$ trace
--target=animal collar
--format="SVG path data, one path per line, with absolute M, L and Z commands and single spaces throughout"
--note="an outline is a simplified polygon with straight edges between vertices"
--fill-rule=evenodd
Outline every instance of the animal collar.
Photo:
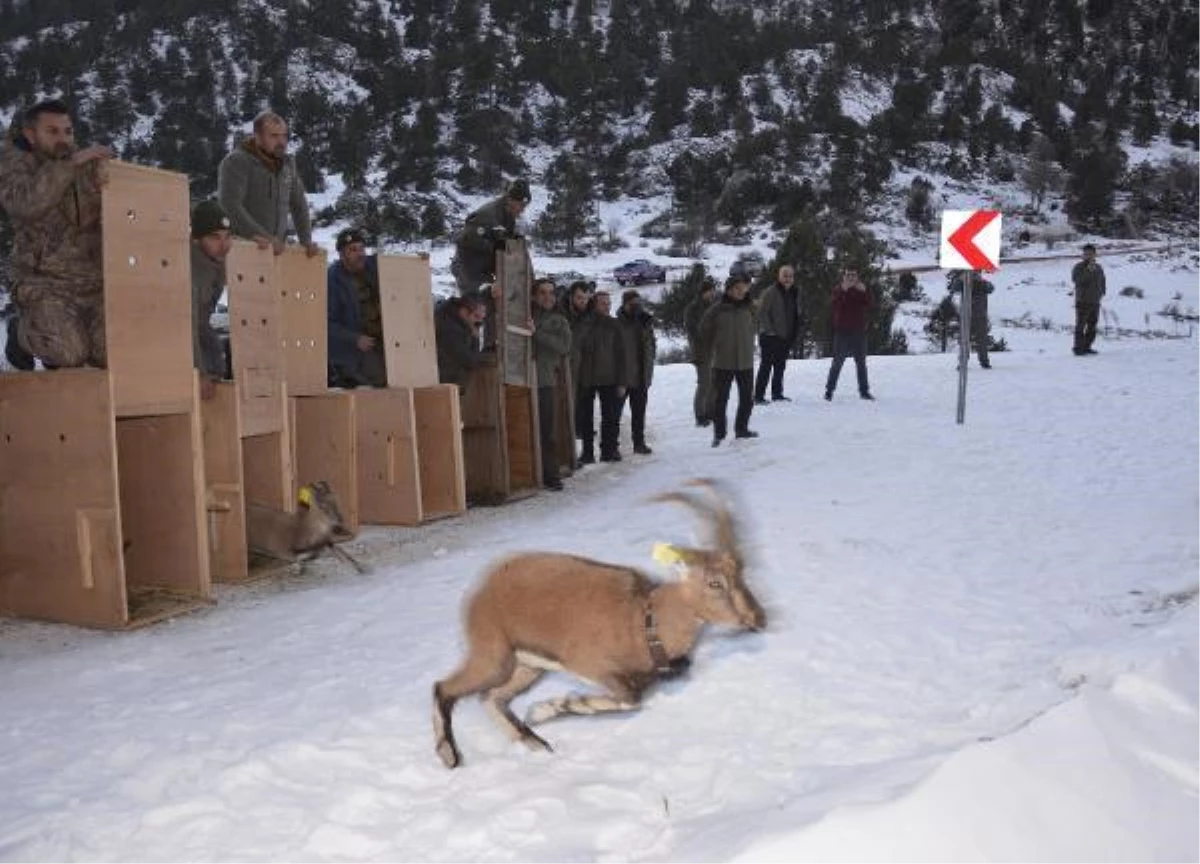
M 647 644 L 651 658 L 654 664 L 656 674 L 662 677 L 670 677 L 678 674 L 679 670 L 676 665 L 673 665 L 658 634 L 656 618 L 653 609 L 651 599 L 647 596 L 645 606 L 645 632 Z

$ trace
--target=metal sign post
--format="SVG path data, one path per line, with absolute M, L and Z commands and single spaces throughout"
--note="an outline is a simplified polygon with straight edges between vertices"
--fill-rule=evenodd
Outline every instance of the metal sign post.
M 964 424 L 968 372 L 970 355 L 971 323 L 971 304 L 975 275 L 973 271 L 967 271 L 962 274 L 962 297 L 959 314 L 959 380 L 956 421 L 958 425 Z

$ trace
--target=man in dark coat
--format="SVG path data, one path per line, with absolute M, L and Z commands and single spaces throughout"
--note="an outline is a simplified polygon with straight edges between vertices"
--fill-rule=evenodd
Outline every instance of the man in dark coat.
M 579 461 L 584 464 L 594 463 L 594 403 L 599 398 L 601 414 L 600 443 L 601 452 L 600 460 L 605 462 L 622 461 L 619 449 L 619 430 L 621 403 L 624 396 L 625 365 L 624 342 L 619 323 L 611 316 L 611 297 L 607 291 L 597 291 L 594 296 L 594 311 L 591 322 L 583 334 L 580 349 L 580 401 L 583 407 L 577 412 L 577 434 L 584 444 Z
M 495 362 L 495 354 L 482 352 L 479 348 L 479 331 L 485 312 L 483 300 L 477 294 L 464 297 L 451 297 L 441 302 L 435 312 L 435 328 L 439 382 L 457 384 L 461 390 L 465 389 L 471 372 L 478 368 Z
M 1096 261 L 1096 249 L 1094 245 L 1088 244 L 1083 247 L 1083 259 L 1072 267 L 1072 278 L 1075 294 L 1076 324 L 1074 334 L 1073 353 L 1077 356 L 1089 355 L 1099 353 L 1092 348 L 1096 336 L 1102 299 L 1106 293 L 1106 279 L 1103 269 Z
M 207 200 L 196 205 L 191 214 L 191 269 L 194 367 L 199 371 L 201 399 L 211 399 L 215 393 L 215 383 L 225 377 L 225 357 L 218 335 L 211 325 L 211 318 L 227 283 L 225 262 L 232 246 L 231 222 L 217 201 Z
M 727 408 L 732 385 L 736 381 L 738 392 L 738 404 L 735 417 L 735 438 L 756 438 L 759 434 L 748 427 L 753 408 L 752 390 L 753 382 L 754 340 L 756 329 L 753 306 L 748 295 L 749 277 L 740 272 L 728 278 L 723 296 L 705 314 L 700 323 L 700 339 L 708 350 L 713 374 L 714 406 L 712 419 L 714 430 L 712 446 L 718 447 L 727 435 Z
M 114 153 L 103 144 L 77 149 L 69 108 L 59 100 L 45 100 L 27 108 L 0 147 L 0 205 L 8 215 L 15 233 L 11 255 L 12 299 L 17 311 L 16 324 L 9 324 L 9 338 L 16 336 L 18 343 L 11 352 L 27 366 L 29 356 L 40 358 L 47 367 L 106 366 L 106 358 L 101 237 L 101 189 L 105 179 L 104 164 Z
M 800 307 L 793 266 L 785 264 L 779 268 L 776 281 L 764 291 L 759 301 L 758 334 L 760 353 L 760 363 L 755 384 L 755 404 L 766 404 L 766 388 L 770 378 L 772 401 L 791 401 L 784 394 L 784 375 L 789 354 L 798 334 Z
M 710 276 L 703 276 L 699 294 L 687 306 L 684 313 L 685 329 L 692 362 L 696 369 L 697 377 L 693 401 L 695 420 L 697 427 L 706 427 L 711 423 L 712 405 L 711 371 L 710 358 L 705 346 L 701 343 L 699 326 L 704 314 L 713 303 L 716 293 L 716 281 Z
M 866 360 L 867 340 L 866 336 L 867 314 L 871 301 L 869 292 L 858 275 L 857 268 L 848 265 L 842 268 L 839 280 L 832 290 L 830 303 L 833 334 L 833 346 L 834 354 L 827 380 L 825 392 L 825 401 L 831 401 L 837 385 L 841 369 L 848 356 L 854 356 L 860 397 L 865 400 L 874 400 L 869 388 Z
M 543 475 L 543 484 L 548 490 L 561 491 L 563 486 L 559 473 L 556 439 L 557 372 L 562 363 L 566 362 L 571 352 L 571 327 L 564 315 L 556 307 L 556 290 L 553 280 L 544 277 L 533 284 L 533 314 L 534 330 L 532 338 L 538 381 L 538 403 L 540 440 Z
M 528 182 L 520 178 L 512 183 L 504 194 L 482 206 L 469 215 L 457 237 L 455 257 L 450 266 L 461 294 L 476 292 L 482 285 L 492 283 L 496 277 L 495 269 L 496 253 L 504 248 L 505 241 L 518 236 L 516 222 L 532 198 Z
M 584 281 L 576 281 L 571 284 L 562 302 L 562 312 L 570 327 L 572 336 L 571 349 L 569 360 L 572 384 L 575 389 L 574 399 L 575 411 L 575 429 L 577 438 L 584 440 L 584 429 L 592 430 L 594 423 L 592 402 L 586 400 L 582 383 L 582 352 L 586 339 L 586 335 L 594 323 L 594 302 L 592 294 L 592 285 Z M 590 444 L 582 453 L 591 450 Z
M 640 293 L 630 288 L 622 294 L 622 304 L 617 316 L 617 321 L 621 328 L 623 343 L 623 352 L 626 359 L 624 380 L 625 396 L 622 401 L 622 410 L 627 399 L 631 412 L 631 432 L 634 453 L 645 455 L 653 453 L 645 440 L 645 419 L 649 391 L 652 381 L 656 358 L 656 338 L 653 325 L 653 317 L 642 307 Z
M 365 385 L 383 387 L 387 385 L 386 367 L 383 349 L 382 314 L 377 255 L 367 255 L 365 235 L 359 229 L 347 228 L 338 233 L 335 243 L 339 259 L 328 267 L 327 292 L 328 350 L 331 383 L 336 386 L 352 386 Z
M 994 285 L 977 273 L 972 278 L 970 333 L 975 345 L 980 366 L 985 369 L 990 369 L 988 326 L 989 326 L 988 305 L 988 295 L 994 291 Z M 949 293 L 962 295 L 965 272 L 955 271 L 950 278 Z

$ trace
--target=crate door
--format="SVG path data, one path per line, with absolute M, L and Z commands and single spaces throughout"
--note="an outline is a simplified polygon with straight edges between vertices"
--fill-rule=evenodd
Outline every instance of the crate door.
M 505 384 L 536 388 L 536 371 L 533 360 L 531 331 L 528 326 L 531 315 L 531 290 L 532 266 L 524 240 L 509 240 L 499 257 L 499 281 L 502 291 L 498 313 L 505 325 L 500 329 L 499 349 Z
M 0 613 L 79 625 L 120 628 L 128 622 L 116 461 L 116 442 L 110 378 L 104 370 L 80 370 L 0 375 Z

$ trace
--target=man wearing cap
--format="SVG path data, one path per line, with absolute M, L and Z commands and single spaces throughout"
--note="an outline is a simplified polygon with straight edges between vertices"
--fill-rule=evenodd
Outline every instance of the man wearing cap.
M 616 315 L 623 339 L 625 395 L 622 400 L 622 408 L 627 400 L 631 413 L 631 432 L 634 453 L 645 455 L 652 453 L 645 440 L 645 419 L 649 393 L 656 359 L 656 338 L 653 326 L 653 318 L 642 306 L 639 292 L 630 288 L 623 293 L 621 307 Z
M 220 204 L 214 200 L 205 200 L 194 207 L 191 218 L 191 266 L 194 366 L 199 372 L 202 399 L 210 399 L 215 393 L 215 383 L 225 377 L 225 357 L 219 338 L 211 323 L 211 317 L 226 286 L 226 259 L 232 246 L 231 223 Z
M 297 234 L 309 257 L 319 254 L 320 248 L 312 241 L 310 216 L 305 191 L 293 157 L 287 151 L 289 133 L 287 123 L 276 113 L 266 109 L 254 118 L 252 135 L 244 140 L 219 163 L 218 199 L 231 220 L 233 234 L 252 240 L 262 249 L 273 248 L 275 255 L 283 254 L 288 228 L 289 213 Z
M 457 239 L 455 260 L 451 263 L 460 293 L 465 294 L 477 290 L 480 286 L 494 281 L 496 252 L 504 248 L 505 240 L 517 237 L 516 220 L 523 213 L 531 198 L 528 182 L 520 178 L 512 183 L 504 194 L 470 213 Z
M 387 384 L 386 367 L 383 350 L 382 316 L 377 255 L 367 255 L 365 234 L 357 228 L 345 228 L 336 237 L 337 260 L 328 267 L 327 294 L 328 345 L 331 383 L 341 386 L 366 385 L 384 388 Z
M 114 153 L 103 144 L 77 149 L 69 108 L 60 100 L 45 100 L 27 108 L 0 147 L 0 205 L 8 214 L 15 232 L 11 256 L 12 298 L 18 311 L 18 323 L 8 331 L 17 337 L 27 367 L 30 354 L 48 367 L 106 366 L 101 235 L 101 191 L 105 178 L 103 165 Z

